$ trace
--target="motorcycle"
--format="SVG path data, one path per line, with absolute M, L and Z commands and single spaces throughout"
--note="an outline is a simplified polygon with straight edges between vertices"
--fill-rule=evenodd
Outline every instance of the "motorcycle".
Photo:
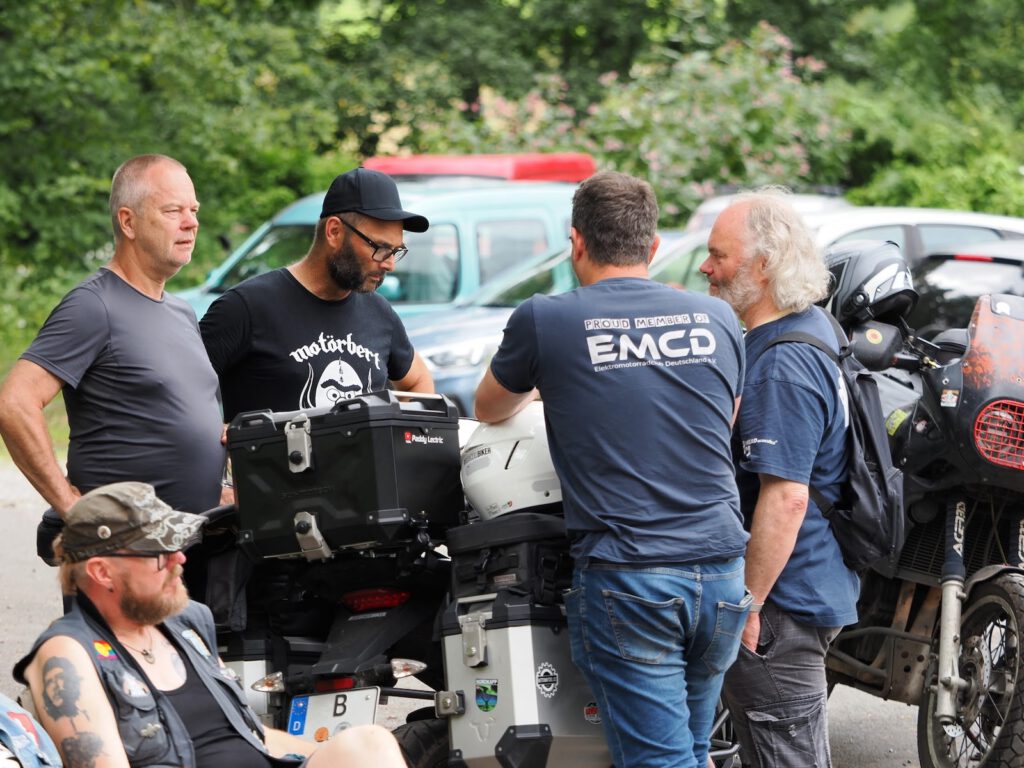
M 571 662 L 560 593 L 572 571 L 557 485 L 545 442 L 524 461 L 527 441 L 516 439 L 516 470 L 546 472 L 545 481 L 528 483 L 528 497 L 518 493 L 517 514 L 501 517 L 467 507 L 459 470 L 465 478 L 466 454 L 459 451 L 477 423 L 459 418 L 447 399 L 384 392 L 365 395 L 306 413 L 257 412 L 239 415 L 228 428 L 228 443 L 239 505 L 211 510 L 201 551 L 194 559 L 208 563 L 204 592 L 218 624 L 219 654 L 240 677 L 254 707 L 266 723 L 321 742 L 341 728 L 374 720 L 376 707 L 394 696 L 425 700 L 394 733 L 413 768 L 484 764 L 523 765 L 610 765 L 593 696 Z M 711 754 L 719 768 L 739 765 L 726 710 L 719 711 Z M 399 679 L 413 674 L 431 690 L 396 687 Z M 478 445 L 466 449 L 497 458 L 503 447 Z M 474 725 L 464 716 L 467 706 L 484 718 Z M 477 733 L 472 746 L 462 741 L 472 730 Z
M 918 750 L 922 768 L 1008 767 L 1024 765 L 1024 659 L 1021 655 L 1024 627 L 1024 383 L 1020 361 L 1024 342 L 1024 298 L 994 294 L 978 299 L 968 329 L 943 331 L 928 342 L 903 326 L 870 321 L 850 330 L 854 355 L 876 374 L 894 463 L 903 469 L 907 536 L 898 556 L 877 564 L 862 576 L 858 624 L 843 629 L 827 654 L 829 685 L 847 685 L 879 697 L 918 705 Z
M 205 564 L 203 593 L 217 623 L 219 655 L 241 680 L 250 704 L 266 724 L 321 742 L 343 727 L 374 722 L 378 706 L 395 697 L 423 700 L 424 714 L 432 713 L 433 692 L 397 686 L 400 679 L 416 676 L 433 689 L 443 684 L 440 643 L 433 639 L 435 618 L 450 584 L 450 561 L 440 548 L 445 530 L 458 520 L 464 505 L 459 481 L 457 408 L 443 397 L 377 392 L 305 412 L 240 414 L 229 425 L 227 442 L 238 504 L 211 510 L 202 549 L 189 560 Z

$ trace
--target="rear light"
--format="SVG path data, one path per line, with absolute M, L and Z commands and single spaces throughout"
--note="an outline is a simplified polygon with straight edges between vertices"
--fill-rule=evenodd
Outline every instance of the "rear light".
M 980 256 L 964 254 L 958 254 L 953 257 L 955 261 L 987 262 L 992 262 L 996 260 L 993 257 L 989 256 Z
M 403 590 L 384 588 L 371 588 L 346 593 L 340 597 L 340 602 L 353 612 L 358 613 L 400 606 L 409 600 L 411 593 Z
M 336 678 L 319 679 L 314 682 L 314 690 L 319 693 L 331 692 L 352 689 L 356 687 L 356 682 L 354 677 L 340 677 Z
M 994 464 L 1015 469 L 1024 469 L 1024 403 L 1011 400 L 999 400 L 988 404 L 977 417 L 974 427 L 974 437 L 975 443 L 982 457 Z

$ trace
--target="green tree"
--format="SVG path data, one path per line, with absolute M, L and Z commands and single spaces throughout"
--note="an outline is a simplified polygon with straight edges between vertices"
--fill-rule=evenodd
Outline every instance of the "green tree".
M 393 152 L 400 146 L 424 144 L 420 124 L 441 119 L 454 105 L 469 122 L 479 119 L 482 98 L 487 91 L 501 93 L 505 98 L 520 99 L 534 87 L 537 76 L 559 76 L 564 87 L 559 99 L 578 111 L 602 96 L 598 75 L 615 70 L 626 80 L 634 62 L 665 46 L 679 50 L 708 39 L 704 32 L 714 24 L 715 0 L 540 0 L 347 0 L 324 6 L 323 19 L 329 58 L 342 68 L 360 73 L 339 96 L 339 104 L 346 114 L 338 140 L 355 142 L 361 155 Z
M 861 204 L 940 207 L 1024 216 L 1024 152 L 1024 137 L 999 89 L 992 86 L 977 89 L 948 101 L 897 84 L 883 89 L 867 84 L 832 83 L 829 92 L 851 133 L 847 178 L 852 188 L 848 197 Z
M 542 80 L 539 88 L 518 101 L 485 93 L 479 123 L 451 119 L 423 128 L 428 144 L 458 151 L 587 150 L 604 166 L 648 178 L 658 190 L 665 225 L 679 225 L 702 199 L 714 193 L 716 184 L 754 186 L 772 183 L 798 188 L 840 183 L 846 171 L 847 131 L 834 115 L 833 100 L 818 79 L 823 65 L 808 57 L 797 67 L 788 38 L 764 23 L 758 26 L 747 41 L 733 41 L 711 52 L 700 51 L 634 67 L 631 78 L 623 82 L 614 72 L 600 77 L 605 98 L 579 113 L 561 98 L 565 87 L 556 77 Z
M 193 266 L 176 279 L 176 287 L 196 281 L 221 254 L 215 236 L 239 223 L 254 225 L 298 195 L 322 187 L 332 170 L 352 160 L 338 157 L 334 142 L 339 114 L 329 95 L 338 79 L 314 65 L 320 51 L 316 8 L 256 1 L 130 2 L 123 0 L 28 0 L 10 5 L 0 17 L 0 143 L 0 267 L 14 279 L 4 281 L 1 325 L 9 335 L 34 332 L 57 294 L 108 257 L 112 236 L 107 204 L 110 176 L 124 158 L 147 151 L 174 155 L 189 167 L 203 205 L 202 226 Z

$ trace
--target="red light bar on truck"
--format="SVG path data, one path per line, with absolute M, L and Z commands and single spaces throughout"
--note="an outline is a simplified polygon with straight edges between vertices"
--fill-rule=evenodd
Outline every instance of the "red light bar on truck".
M 592 156 L 582 153 L 525 153 L 519 154 L 438 155 L 416 155 L 401 157 L 372 157 L 365 160 L 364 167 L 385 173 L 397 178 L 411 178 L 435 176 L 470 176 L 522 180 L 579 182 L 596 172 L 596 164 Z

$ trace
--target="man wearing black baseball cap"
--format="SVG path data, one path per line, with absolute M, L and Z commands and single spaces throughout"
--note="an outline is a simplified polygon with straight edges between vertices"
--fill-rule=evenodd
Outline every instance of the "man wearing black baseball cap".
M 99 487 L 81 497 L 68 511 L 65 529 L 54 545 L 66 591 L 75 593 L 72 609 L 43 632 L 28 655 L 15 665 L 14 678 L 29 685 L 39 720 L 57 746 L 66 765 L 91 765 L 101 758 L 113 764 L 198 766 L 303 766 L 307 768 L 346 768 L 365 765 L 398 768 L 406 765 L 394 737 L 378 725 L 351 728 L 320 745 L 262 726 L 237 680 L 218 659 L 214 624 L 207 606 L 189 600 L 181 579 L 185 548 L 198 540 L 205 517 L 174 510 L 156 497 L 152 485 L 126 481 Z
M 423 361 L 414 351 L 401 322 L 391 305 L 375 291 L 406 252 L 402 231 L 423 232 L 430 226 L 426 218 L 403 209 L 396 183 L 386 174 L 358 167 L 336 177 L 326 194 L 310 251 L 297 263 L 250 279 L 227 291 L 210 308 L 199 324 L 209 357 L 220 379 L 226 422 L 240 412 L 251 410 L 294 411 L 326 406 L 362 393 L 386 389 L 389 382 L 399 391 L 433 392 L 433 381 Z

